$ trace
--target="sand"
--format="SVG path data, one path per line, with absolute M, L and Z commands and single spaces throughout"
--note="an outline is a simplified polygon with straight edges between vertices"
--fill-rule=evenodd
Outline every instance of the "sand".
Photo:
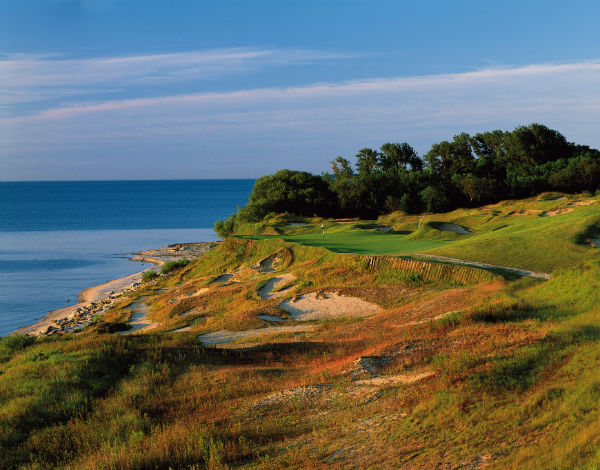
M 283 275 L 275 277 L 269 280 L 264 286 L 259 289 L 258 294 L 262 300 L 266 300 L 283 296 L 290 292 L 293 288 L 293 286 L 286 289 L 280 291 L 274 292 L 273 291 L 279 288 L 292 281 L 296 277 L 291 274 L 283 274 Z
M 294 301 L 292 299 L 286 300 L 280 304 L 281 308 L 290 314 L 292 319 L 298 321 L 303 321 L 329 319 L 352 317 L 365 317 L 378 313 L 384 309 L 376 305 L 365 301 L 356 297 L 343 296 L 337 293 L 327 292 L 320 295 L 316 293 L 305 294 L 300 296 Z

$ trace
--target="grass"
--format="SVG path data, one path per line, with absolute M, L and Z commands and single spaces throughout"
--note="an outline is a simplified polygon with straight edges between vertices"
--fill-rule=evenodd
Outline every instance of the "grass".
M 186 266 L 190 263 L 190 261 L 184 258 L 181 259 L 168 261 L 163 264 L 161 268 L 161 273 L 163 274 L 167 274 L 171 272 L 182 268 Z
M 154 334 L 123 336 L 111 333 L 118 330 L 134 297 L 126 298 L 97 325 L 79 334 L 55 338 L 8 337 L 0 341 L 0 467 L 10 469 L 244 469 L 381 467 L 412 468 L 598 468 L 600 464 L 598 425 L 600 418 L 600 323 L 600 267 L 596 250 L 577 243 L 577 237 L 594 224 L 594 206 L 581 206 L 553 218 L 534 214 L 508 215 L 516 210 L 547 210 L 572 201 L 552 199 L 508 202 L 483 210 L 473 209 L 425 217 L 425 222 L 451 222 L 470 228 L 473 233 L 463 236 L 436 234 L 436 224 L 424 225 L 423 240 L 407 238 L 417 230 L 418 218 L 397 213 L 378 221 L 395 227 L 396 233 L 380 233 L 372 221 L 330 225 L 324 241 L 332 245 L 317 245 L 319 233 L 314 227 L 261 226 L 259 231 L 275 233 L 226 240 L 205 256 L 135 293 L 151 299 L 151 318 L 163 324 Z M 257 339 L 250 349 L 228 350 L 200 347 L 196 335 L 221 329 L 246 329 L 266 325 L 257 316 L 262 313 L 278 314 L 278 300 L 261 301 L 256 292 L 275 274 L 294 273 L 296 294 L 332 288 L 380 304 L 386 312 L 368 318 L 315 322 L 315 331 L 305 335 L 272 335 Z M 416 243 L 444 243 L 428 250 L 465 258 L 479 256 L 487 261 L 554 271 L 550 281 L 488 279 L 467 283 L 428 280 L 416 271 L 404 271 L 383 256 L 375 263 L 372 255 Z M 391 356 L 381 375 L 435 373 L 416 383 L 366 387 L 353 382 L 349 373 L 357 357 Z M 261 273 L 251 267 L 275 253 L 274 273 Z M 238 283 L 212 283 L 219 274 L 234 272 Z M 170 329 L 193 324 L 190 333 L 163 334 Z M 508 240 L 520 240 L 523 246 L 510 252 Z M 495 243 L 501 246 L 479 254 L 478 249 Z M 274 397 L 280 400 L 274 405 L 259 405 Z M 349 246 L 349 254 L 335 251 Z M 540 230 L 549 238 L 542 242 Z

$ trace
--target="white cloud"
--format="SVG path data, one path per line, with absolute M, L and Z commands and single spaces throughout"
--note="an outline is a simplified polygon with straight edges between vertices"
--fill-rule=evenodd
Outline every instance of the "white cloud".
M 81 103 L 48 109 L 32 115 L 0 119 L 0 133 L 3 137 L 5 152 L 26 156 L 47 153 L 54 149 L 62 155 L 80 155 L 83 149 L 95 148 L 99 153 L 108 148 L 116 160 L 124 155 L 136 161 L 136 148 L 144 148 L 144 162 L 155 158 L 157 167 L 164 153 L 168 153 L 170 170 L 185 176 L 190 167 L 216 161 L 243 168 L 246 161 L 264 162 L 259 171 L 271 171 L 279 167 L 300 167 L 317 171 L 325 169 L 327 160 L 338 154 L 352 152 L 365 145 L 375 146 L 389 140 L 407 140 L 423 152 L 433 141 L 448 138 L 460 131 L 474 132 L 494 128 L 511 128 L 519 124 L 542 122 L 563 132 L 571 141 L 600 147 L 598 131 L 600 111 L 600 61 L 561 64 L 537 64 L 520 67 L 490 68 L 466 73 L 315 84 L 300 87 L 268 88 Z
M 67 58 L 58 55 L 6 54 L 0 56 L 0 74 L 2 81 L 0 92 L 0 105 L 5 105 L 59 96 L 104 92 L 101 87 L 115 88 L 130 87 L 142 84 L 153 85 L 220 77 L 228 74 L 245 73 L 266 67 L 303 64 L 324 60 L 346 58 L 350 56 L 334 53 L 298 49 L 238 48 L 221 49 L 119 57 Z

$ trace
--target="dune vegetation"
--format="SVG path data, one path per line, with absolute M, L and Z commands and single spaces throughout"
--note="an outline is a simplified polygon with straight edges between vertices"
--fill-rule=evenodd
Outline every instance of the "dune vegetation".
M 238 232 L 193 263 L 174 266 L 167 275 L 146 279 L 141 286 L 83 332 L 49 337 L 10 336 L 0 341 L 0 464 L 2 468 L 44 469 L 401 468 L 597 468 L 600 464 L 598 425 L 600 417 L 600 325 L 599 250 L 589 241 L 598 238 L 599 204 L 592 196 L 558 194 L 438 214 L 411 215 L 398 211 L 375 220 L 303 218 L 280 215 L 255 223 L 238 224 Z M 148 317 L 148 326 L 127 333 L 127 322 L 140 315 Z M 502 267 L 544 272 L 548 278 L 503 271 Z M 495 264 L 496 268 L 460 264 L 460 259 Z

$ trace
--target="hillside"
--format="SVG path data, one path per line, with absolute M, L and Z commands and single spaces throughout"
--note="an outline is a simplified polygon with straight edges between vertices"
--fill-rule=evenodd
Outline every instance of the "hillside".
M 281 215 L 256 223 L 238 224 L 235 234 L 192 263 L 144 283 L 81 333 L 33 337 L 13 336 L 0 341 L 0 468 L 144 469 L 413 468 L 595 468 L 600 466 L 598 423 L 600 416 L 600 288 L 600 204 L 594 196 L 549 194 L 537 197 L 439 214 L 408 215 L 398 211 L 375 220 L 302 218 Z

